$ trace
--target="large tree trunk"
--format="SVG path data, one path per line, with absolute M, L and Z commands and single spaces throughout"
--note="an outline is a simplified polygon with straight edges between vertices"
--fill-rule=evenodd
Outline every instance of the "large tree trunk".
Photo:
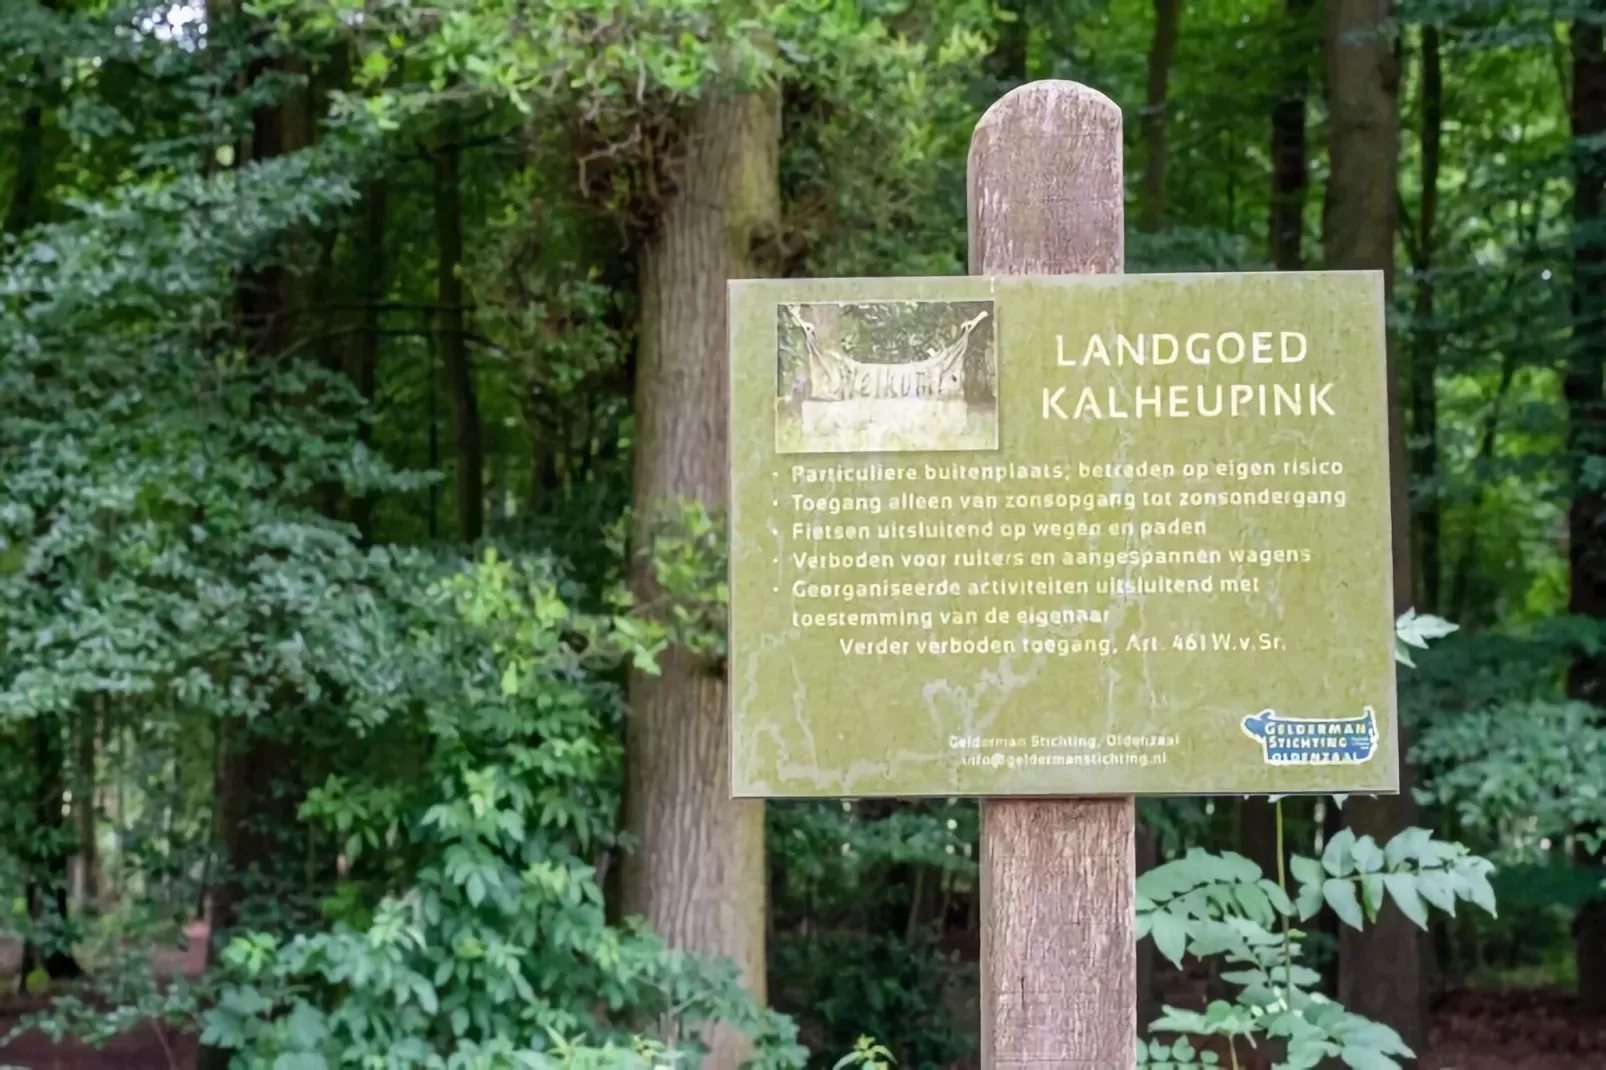
M 249 922 L 255 902 L 271 901 L 283 861 L 281 834 L 295 823 L 299 794 L 285 786 L 296 782 L 297 755 L 286 737 L 290 727 L 285 718 L 270 713 L 251 720 L 235 719 L 218 722 L 219 758 L 216 773 L 220 864 L 217 878 L 209 890 L 211 939 L 209 955 L 213 960 L 237 927 Z M 237 331 L 252 361 L 273 363 L 289 350 L 296 337 L 302 296 L 294 274 L 284 266 L 272 264 L 243 273 L 235 289 Z M 250 138 L 236 155 L 241 165 L 286 155 L 307 146 L 312 136 L 305 94 L 295 93 L 282 101 L 263 104 L 253 114 Z M 234 1054 L 228 1049 L 202 1047 L 197 1052 L 196 1070 L 226 1070 Z M 259 58 L 248 69 L 248 82 L 255 82 L 272 72 L 273 62 Z
M 1397 114 L 1398 66 L 1389 35 L 1391 0 L 1327 0 L 1324 47 L 1329 118 L 1330 173 L 1323 217 L 1324 260 L 1330 269 L 1375 269 L 1384 272 L 1386 293 L 1392 289 L 1397 211 L 1398 118 Z M 1393 1026 L 1412 1049 L 1422 1054 L 1426 1043 L 1426 993 L 1423 981 L 1426 944 L 1422 934 L 1390 901 L 1375 924 L 1362 931 L 1341 927 L 1339 958 L 1339 1000 L 1351 1010 Z M 1397 610 L 1409 607 L 1412 594 L 1408 480 L 1399 389 L 1398 354 L 1391 338 L 1389 348 L 1389 435 L 1392 473 L 1393 583 Z M 1371 835 L 1381 844 L 1416 820 L 1404 729 L 1400 729 L 1401 792 L 1393 796 L 1351 798 L 1345 805 L 1345 822 L 1359 835 Z
M 722 515 L 728 496 L 727 280 L 757 274 L 752 251 L 778 222 L 779 102 L 751 94 L 702 102 L 689 120 L 678 187 L 640 261 L 640 346 L 636 395 L 635 504 L 643 528 L 679 500 L 698 500 Z M 625 913 L 639 914 L 673 946 L 729 956 L 739 966 L 746 984 L 762 998 L 765 991 L 765 918 L 764 813 L 762 803 L 729 798 L 726 687 L 723 670 L 678 647 L 663 657 L 660 676 L 631 676 L 625 824 L 638 846 L 623 860 L 622 887 Z M 741 1039 L 720 1031 L 713 1038 L 712 1068 L 731 1070 L 743 1055 Z M 637 571 L 638 590 L 651 590 L 651 576 Z
M 1602 537 L 1603 498 L 1600 490 L 1583 482 L 1586 459 L 1606 455 L 1606 405 L 1603 396 L 1603 367 L 1606 363 L 1606 242 L 1597 231 L 1606 202 L 1606 161 L 1599 146 L 1582 141 L 1606 135 L 1606 62 L 1600 18 L 1606 5 L 1598 1 L 1571 26 L 1574 65 L 1571 108 L 1575 163 L 1573 277 L 1573 339 L 1564 387 L 1569 419 L 1569 449 L 1574 487 L 1569 522 L 1571 576 L 1569 606 L 1571 614 L 1606 620 L 1606 537 Z M 1596 898 L 1582 908 L 1573 922 L 1579 1001 L 1590 1013 L 1606 1013 L 1606 901 Z M 1583 653 L 1572 663 L 1567 682 L 1570 696 L 1598 705 L 1606 704 L 1606 655 Z
M 1416 443 L 1411 456 L 1413 482 L 1426 489 L 1415 513 L 1416 572 L 1420 585 L 1419 611 L 1440 612 L 1441 557 L 1440 548 L 1440 495 L 1435 482 L 1438 477 L 1436 380 L 1438 357 L 1438 332 L 1435 322 L 1435 266 L 1443 95 L 1439 29 L 1431 24 L 1422 28 L 1421 46 L 1422 82 L 1420 149 L 1420 192 L 1413 267 L 1415 277 L 1414 336 L 1411 370 L 1412 433 Z
M 456 443 L 456 478 L 459 538 L 471 542 L 482 537 L 484 520 L 484 451 L 475 377 L 465 332 L 464 289 L 461 276 L 463 249 L 460 170 L 461 152 L 461 125 L 453 115 L 442 124 L 440 144 L 435 154 L 434 208 L 437 244 L 438 344 L 455 403 Z
M 1142 218 L 1144 230 L 1154 231 L 1160 229 L 1165 211 L 1167 151 L 1166 130 L 1169 79 L 1179 32 L 1183 0 L 1153 0 L 1156 20 L 1148 56 L 1146 105 L 1141 123 L 1145 145 L 1145 157 L 1142 184 L 1143 197 Z

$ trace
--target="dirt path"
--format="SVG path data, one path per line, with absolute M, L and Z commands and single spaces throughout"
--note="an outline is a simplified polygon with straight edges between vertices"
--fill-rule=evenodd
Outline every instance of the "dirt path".
M 1431 1026 L 1431 1053 L 1419 1070 L 1606 1070 L 1606 1020 L 1581 1016 L 1567 994 L 1543 990 L 1496 993 L 1464 992 L 1450 997 L 1434 1013 Z M 146 1026 L 99 1050 L 76 1044 L 57 1045 L 34 1033 L 12 1045 L 0 1048 L 0 1070 L 189 1070 L 193 1065 L 195 1041 Z M 195 952 L 195 937 L 204 949 L 204 931 L 192 934 L 192 951 L 169 960 L 168 967 L 194 971 L 202 961 Z M 9 1029 L 26 1009 L 13 1002 L 0 1015 L 0 1036 Z
M 0 1070 L 19 1068 L 26 1070 L 190 1070 L 195 1061 L 195 1039 L 147 1024 L 98 1049 L 71 1042 L 59 1044 L 34 1031 L 7 1045 L 0 1045 Z M 153 970 L 159 977 L 198 976 L 205 968 L 209 927 L 201 921 L 185 928 L 186 947 L 159 952 L 151 957 Z M 0 1037 L 7 1035 L 20 1019 L 44 1004 L 44 998 L 11 998 L 0 1008 Z M 9 943 L 0 946 L 0 983 L 14 986 L 21 960 L 20 947 Z
M 1540 990 L 1491 993 L 1471 992 L 1454 995 L 1435 1011 L 1431 1028 L 1432 1070 L 1606 1070 L 1606 1020 L 1581 1015 L 1569 994 Z

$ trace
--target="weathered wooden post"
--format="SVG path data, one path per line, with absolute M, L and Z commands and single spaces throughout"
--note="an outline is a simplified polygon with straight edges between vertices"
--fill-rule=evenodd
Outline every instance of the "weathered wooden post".
M 982 1066 L 988 1070 L 1049 1067 L 1115 1070 L 1135 1065 L 1136 959 L 1134 936 L 1134 807 L 1132 797 L 1090 799 L 983 799 L 981 803 Z M 970 146 L 968 173 L 969 269 L 973 275 L 1116 274 L 1124 268 L 1122 117 L 1119 107 L 1099 92 L 1070 81 L 1039 81 L 1022 86 L 997 101 L 979 121 Z
M 970 277 L 735 281 L 731 283 L 730 791 L 738 798 L 979 797 L 981 813 L 983 1070 L 1126 1070 L 1136 1063 L 1134 794 L 1378 793 L 1398 790 L 1390 579 L 1388 453 L 1382 276 L 1359 272 L 1123 276 L 1121 115 L 1105 96 L 1070 82 L 1035 82 L 1006 95 L 978 123 L 969 156 Z

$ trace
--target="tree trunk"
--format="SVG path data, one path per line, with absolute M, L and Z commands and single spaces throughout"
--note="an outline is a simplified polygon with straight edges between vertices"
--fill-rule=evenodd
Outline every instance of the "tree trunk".
M 1304 267 L 1303 243 L 1308 186 L 1307 103 L 1313 44 L 1309 26 L 1312 0 L 1285 0 L 1286 25 L 1280 37 L 1285 47 L 1280 91 L 1272 109 L 1270 154 L 1272 176 L 1268 236 L 1268 244 L 1274 266 L 1281 271 L 1297 271 Z
M 1007 21 L 999 20 L 997 27 L 997 39 L 986 63 L 988 71 L 996 83 L 995 94 L 999 95 L 1027 81 L 1029 37 L 1029 25 L 1024 0 L 1003 0 L 997 7 L 1013 16 Z
M 1268 246 L 1275 268 L 1281 271 L 1298 271 L 1304 268 L 1303 244 L 1309 177 L 1307 138 L 1307 104 L 1311 69 L 1316 45 L 1310 19 L 1312 0 L 1285 0 L 1284 25 L 1278 37 L 1282 45 L 1280 87 L 1271 112 L 1270 156 L 1272 180 L 1268 218 Z M 1240 812 L 1240 834 L 1244 854 L 1260 866 L 1269 879 L 1276 879 L 1276 810 L 1267 797 L 1244 798 Z
M 645 525 L 679 500 L 697 500 L 722 516 L 728 497 L 727 280 L 759 273 L 752 251 L 779 221 L 779 102 L 752 94 L 703 101 L 689 120 L 679 186 L 641 257 L 639 366 L 636 395 L 635 498 L 638 519 Z M 661 675 L 631 675 L 625 826 L 638 845 L 623 861 L 622 890 L 625 913 L 640 915 L 673 946 L 728 956 L 738 965 L 747 986 L 764 998 L 766 895 L 763 804 L 729 798 L 726 684 L 722 670 L 677 647 L 662 658 Z M 712 1036 L 714 1070 L 732 1070 L 741 1060 L 746 1045 L 721 1029 Z M 644 595 L 652 586 L 651 575 L 638 568 L 635 584 Z
M 442 123 L 440 143 L 435 154 L 434 203 L 437 249 L 438 344 L 455 405 L 456 441 L 456 479 L 459 538 L 471 543 L 482 537 L 484 521 L 484 451 L 475 377 L 465 332 L 464 293 L 461 274 L 463 250 L 460 169 L 461 154 L 461 126 L 454 114 Z
M 1435 259 L 1443 95 L 1439 29 L 1431 24 L 1422 28 L 1421 46 L 1422 84 L 1420 149 L 1420 193 L 1413 269 L 1415 277 L 1414 336 L 1411 370 L 1412 433 L 1416 442 L 1411 455 L 1413 482 L 1425 490 L 1415 514 L 1416 570 L 1421 592 L 1416 608 L 1424 612 L 1440 612 L 1441 558 L 1440 533 L 1440 495 L 1438 490 L 1436 377 L 1438 353 L 1438 333 L 1435 321 Z
M 0 232 L 9 235 L 19 234 L 42 220 L 46 194 L 51 184 L 51 157 L 45 146 L 46 100 L 54 107 L 59 104 L 58 72 L 50 70 L 42 56 L 35 58 L 32 66 L 33 98 L 23 110 L 20 128 L 12 148 L 16 162 L 11 194 Z M 40 0 L 40 6 L 51 13 L 58 10 L 59 0 Z
M 210 960 L 227 943 L 233 930 L 250 917 L 252 902 L 274 898 L 273 882 L 282 861 L 279 831 L 294 825 L 298 802 L 297 793 L 283 787 L 294 780 L 298 762 L 293 746 L 283 738 L 289 727 L 282 718 L 266 714 L 247 722 L 242 719 L 219 721 L 220 755 L 216 772 L 220 865 L 210 893 L 211 919 Z M 276 263 L 243 273 L 235 291 L 238 332 L 252 360 L 273 363 L 289 350 L 297 334 L 300 297 L 294 273 Z M 249 143 L 236 155 L 241 165 L 286 155 L 307 146 L 312 134 L 304 95 L 294 93 L 282 101 L 262 104 L 253 114 Z M 202 1046 L 197 1053 L 196 1070 L 226 1070 L 234 1054 L 231 1050 Z M 252 84 L 272 71 L 272 60 L 256 59 L 247 72 L 247 82 Z
M 1605 5 L 1596 0 L 1572 25 L 1573 71 L 1571 118 L 1575 171 L 1573 273 L 1573 338 L 1564 389 L 1569 421 L 1568 442 L 1574 495 L 1568 518 L 1571 570 L 1569 612 L 1594 619 L 1606 618 L 1606 542 L 1602 530 L 1603 499 L 1600 489 L 1584 482 L 1586 460 L 1606 454 L 1606 406 L 1603 400 L 1603 366 L 1606 362 L 1606 242 L 1597 231 L 1606 201 L 1606 159 L 1598 145 L 1578 142 L 1606 135 L 1606 60 L 1600 19 Z M 1606 1014 L 1606 903 L 1597 897 L 1580 909 L 1573 923 L 1579 1000 L 1586 1012 Z M 1581 652 L 1570 667 L 1566 686 L 1571 696 L 1599 706 L 1606 703 L 1606 655 Z
M 1146 106 L 1141 124 L 1145 143 L 1145 162 L 1142 183 L 1143 198 L 1142 218 L 1144 230 L 1153 231 L 1160 229 L 1165 211 L 1167 149 L 1166 134 L 1166 114 L 1168 107 L 1168 84 L 1178 37 L 1183 0 L 1154 0 L 1155 25 L 1148 57 Z
M 78 855 L 77 895 L 78 909 L 82 910 L 93 907 L 99 900 L 102 885 L 97 837 L 97 770 L 102 701 L 98 697 L 91 707 L 87 708 L 77 727 L 77 752 L 74 763 L 73 812 Z
M 1386 294 L 1392 288 L 1398 211 L 1395 179 L 1398 161 L 1398 66 L 1389 36 L 1390 0 L 1328 0 L 1325 11 L 1324 51 L 1329 118 L 1330 173 L 1323 217 L 1324 260 L 1329 269 L 1372 269 L 1384 272 Z M 1339 957 L 1339 1000 L 1351 1010 L 1392 1026 L 1419 1055 L 1426 1044 L 1426 1005 L 1422 966 L 1428 949 L 1422 934 L 1390 901 L 1374 924 L 1362 931 L 1341 927 Z M 1412 594 L 1407 472 L 1399 391 L 1398 354 L 1391 336 L 1389 347 L 1388 412 L 1392 480 L 1393 584 L 1397 611 L 1408 607 Z M 1406 736 L 1402 726 L 1399 795 L 1348 799 L 1343 810 L 1346 823 L 1359 835 L 1370 835 L 1381 844 L 1416 820 Z
M 10 201 L 3 223 L 3 232 L 7 234 L 19 234 L 38 220 L 42 201 L 42 173 L 45 167 L 43 128 L 44 108 L 35 102 L 24 110 L 21 127 L 14 145 L 17 163 Z
M 70 724 L 55 714 L 37 714 L 30 724 L 33 746 L 33 826 L 27 850 L 29 876 L 25 891 L 26 912 L 34 925 L 63 936 L 70 916 L 70 837 L 64 821 L 67 755 L 66 737 Z M 78 978 L 84 973 L 70 951 L 53 938 L 48 948 L 31 939 L 24 944 L 19 982 L 26 988 L 31 974 L 41 970 L 52 980 Z
M 1163 1000 L 1156 978 L 1156 957 L 1152 939 L 1145 939 L 1139 943 L 1137 950 L 1137 1028 L 1139 1037 L 1147 1037 L 1149 1026 L 1161 1015 Z M 1140 877 L 1160 864 L 1158 837 L 1152 829 L 1140 822 L 1135 825 L 1134 846 L 1135 876 Z

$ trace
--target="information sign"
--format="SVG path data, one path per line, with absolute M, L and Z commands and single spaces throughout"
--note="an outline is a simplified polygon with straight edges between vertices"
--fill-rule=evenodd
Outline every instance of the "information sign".
M 1258 274 L 741 281 L 731 283 L 731 710 L 733 794 L 748 797 L 1393 792 L 1397 787 L 1383 288 L 1375 271 Z

